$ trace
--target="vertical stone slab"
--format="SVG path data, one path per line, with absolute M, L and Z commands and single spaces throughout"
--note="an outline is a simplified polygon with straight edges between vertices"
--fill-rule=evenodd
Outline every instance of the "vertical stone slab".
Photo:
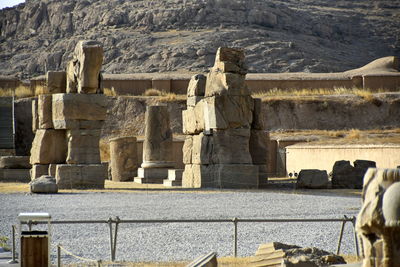
M 113 181 L 132 181 L 137 174 L 138 165 L 137 152 L 137 141 L 136 137 L 118 137 L 110 140 L 110 154 L 111 176 Z
M 35 133 L 38 128 L 39 123 L 38 116 L 38 102 L 37 98 L 32 100 L 32 132 Z
M 100 164 L 100 151 L 99 146 L 100 134 L 100 130 L 95 130 L 78 129 L 74 130 L 67 130 L 67 134 L 68 150 L 66 161 L 69 164 Z
M 72 60 L 67 63 L 66 72 L 66 93 L 77 93 L 77 78 L 75 75 L 75 66 L 78 67 L 76 63 L 78 61 L 76 60 Z
M 143 146 L 143 162 L 141 166 L 143 168 L 160 168 L 173 167 L 174 165 L 173 157 L 172 140 L 172 132 L 170 128 L 170 122 L 168 110 L 167 106 L 148 106 L 145 117 L 145 138 Z
M 52 115 L 52 95 L 39 95 L 38 98 L 38 111 L 37 109 L 38 117 L 38 128 L 41 129 L 49 129 L 53 128 Z
M 66 158 L 67 148 L 65 134 L 65 130 L 43 129 L 37 129 L 35 137 L 32 145 L 30 161 L 31 164 L 41 164 L 60 163 L 64 163 Z
M 65 93 L 66 91 L 66 72 L 62 71 L 48 71 L 46 74 L 47 90 L 49 94 L 58 93 Z
M 74 69 L 77 80 L 77 89 L 78 93 L 94 94 L 97 93 L 100 87 L 100 82 L 99 82 L 101 66 L 103 62 L 103 48 L 100 42 L 83 40 L 78 42 L 75 48 L 74 53 L 74 59 L 76 59 L 78 63 L 79 68 L 75 65 Z

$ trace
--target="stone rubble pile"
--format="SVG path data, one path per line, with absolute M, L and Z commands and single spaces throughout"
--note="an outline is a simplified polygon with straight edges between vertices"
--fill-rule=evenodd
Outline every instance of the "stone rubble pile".
M 261 100 L 253 99 L 245 83 L 246 68 L 244 62 L 244 55 L 243 50 L 220 47 L 217 52 L 214 66 L 206 78 L 202 75 L 193 76 L 189 84 L 187 95 L 187 109 L 182 112 L 183 132 L 187 135 L 183 148 L 183 161 L 185 165 L 182 181 L 183 187 L 246 188 L 257 188 L 267 182 L 266 175 L 267 135 L 264 131 L 263 119 L 261 115 Z
M 73 68 L 67 68 L 67 73 L 52 72 L 48 74 L 48 87 L 45 95 L 39 95 L 37 102 L 33 101 L 33 129 L 36 134 L 32 145 L 30 161 L 32 165 L 31 178 L 33 180 L 43 175 L 55 175 L 57 182 L 58 188 L 78 188 L 82 187 L 99 188 L 104 188 L 104 181 L 107 176 L 107 166 L 101 164 L 100 157 L 99 143 L 101 127 L 106 117 L 106 97 L 101 93 L 99 80 L 103 54 L 102 45 L 92 41 L 79 41 L 75 49 L 74 58 L 70 63 Z

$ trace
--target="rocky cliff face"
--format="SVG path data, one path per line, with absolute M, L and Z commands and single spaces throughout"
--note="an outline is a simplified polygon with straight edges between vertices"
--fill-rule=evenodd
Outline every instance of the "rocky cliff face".
M 250 72 L 292 72 L 296 71 L 325 72 L 343 71 L 363 65 L 379 57 L 391 55 L 400 56 L 400 24 L 399 1 L 373 1 L 365 0 L 343 1 L 317 0 L 268 0 L 165 0 L 161 1 L 137 0 L 112 0 L 108 1 L 94 0 L 29 0 L 17 7 L 0 10 L 0 75 L 17 75 L 23 78 L 43 74 L 47 70 L 59 70 L 64 68 L 77 41 L 81 39 L 94 39 L 103 43 L 105 50 L 104 71 L 110 73 L 185 71 L 204 71 L 211 67 L 216 50 L 220 46 L 242 47 L 246 49 L 246 57 Z

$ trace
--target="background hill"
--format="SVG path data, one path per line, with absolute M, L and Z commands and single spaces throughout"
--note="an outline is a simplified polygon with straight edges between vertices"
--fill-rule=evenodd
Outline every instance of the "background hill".
M 356 0 L 351 1 L 311 0 L 165 0 L 112 0 L 108 1 L 94 0 L 28 0 L 26 4 L 0 10 L 0 75 L 17 75 L 22 78 L 44 74 L 46 70 L 58 70 L 64 68 L 77 41 L 81 39 L 94 39 L 103 43 L 105 50 L 104 72 L 112 73 L 191 71 L 206 71 L 212 64 L 217 47 L 222 46 L 242 47 L 246 49 L 246 55 L 250 72 L 336 72 L 359 67 L 377 58 L 390 55 L 400 56 L 400 1 L 384 1 Z

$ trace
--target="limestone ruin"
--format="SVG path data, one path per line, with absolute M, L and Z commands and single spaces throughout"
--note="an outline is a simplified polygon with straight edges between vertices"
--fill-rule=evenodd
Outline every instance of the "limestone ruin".
M 145 139 L 143 145 L 143 162 L 138 170 L 138 176 L 133 180 L 138 183 L 163 183 L 163 180 L 168 178 L 168 170 L 174 168 L 172 144 L 172 133 L 170 127 L 169 115 L 167 106 L 148 106 L 146 111 L 145 124 Z
M 356 229 L 358 234 L 361 238 L 361 242 L 364 259 L 362 267 L 392 267 L 399 266 L 400 258 L 400 169 L 380 169 L 370 168 L 365 175 L 364 180 L 364 185 L 362 197 L 363 204 L 356 221 Z
M 185 168 L 183 175 L 183 186 L 196 188 L 203 187 L 230 188 L 257 188 L 266 181 L 266 138 L 263 129 L 263 124 L 260 101 L 252 98 L 244 82 L 246 73 L 246 68 L 244 62 L 244 54 L 242 50 L 230 48 L 219 48 L 217 52 L 214 66 L 210 71 L 204 83 L 205 77 L 200 75 L 192 77 L 188 90 L 187 109 L 182 112 L 183 126 L 183 132 L 187 135 L 183 149 L 183 157 Z
M 118 137 L 110 140 L 110 156 L 111 176 L 113 181 L 132 181 L 137 174 L 138 165 L 137 160 L 137 141 L 136 137 Z
M 59 93 L 47 95 L 39 95 L 38 100 L 33 102 L 32 108 L 33 114 L 33 130 L 35 130 L 35 137 L 32 145 L 30 161 L 32 165 L 31 174 L 32 180 L 48 174 L 55 175 L 59 188 L 93 187 L 104 188 L 104 181 L 107 176 L 107 166 L 100 163 L 99 141 L 101 127 L 106 115 L 106 99 L 104 95 L 100 94 L 99 73 L 103 57 L 103 51 L 100 43 L 89 41 L 79 41 L 75 49 L 73 63 L 74 71 L 67 75 L 77 83 L 75 88 L 70 82 L 65 86 L 65 75 L 59 72 L 48 73 L 48 93 L 63 92 L 63 88 L 67 86 L 67 93 Z

